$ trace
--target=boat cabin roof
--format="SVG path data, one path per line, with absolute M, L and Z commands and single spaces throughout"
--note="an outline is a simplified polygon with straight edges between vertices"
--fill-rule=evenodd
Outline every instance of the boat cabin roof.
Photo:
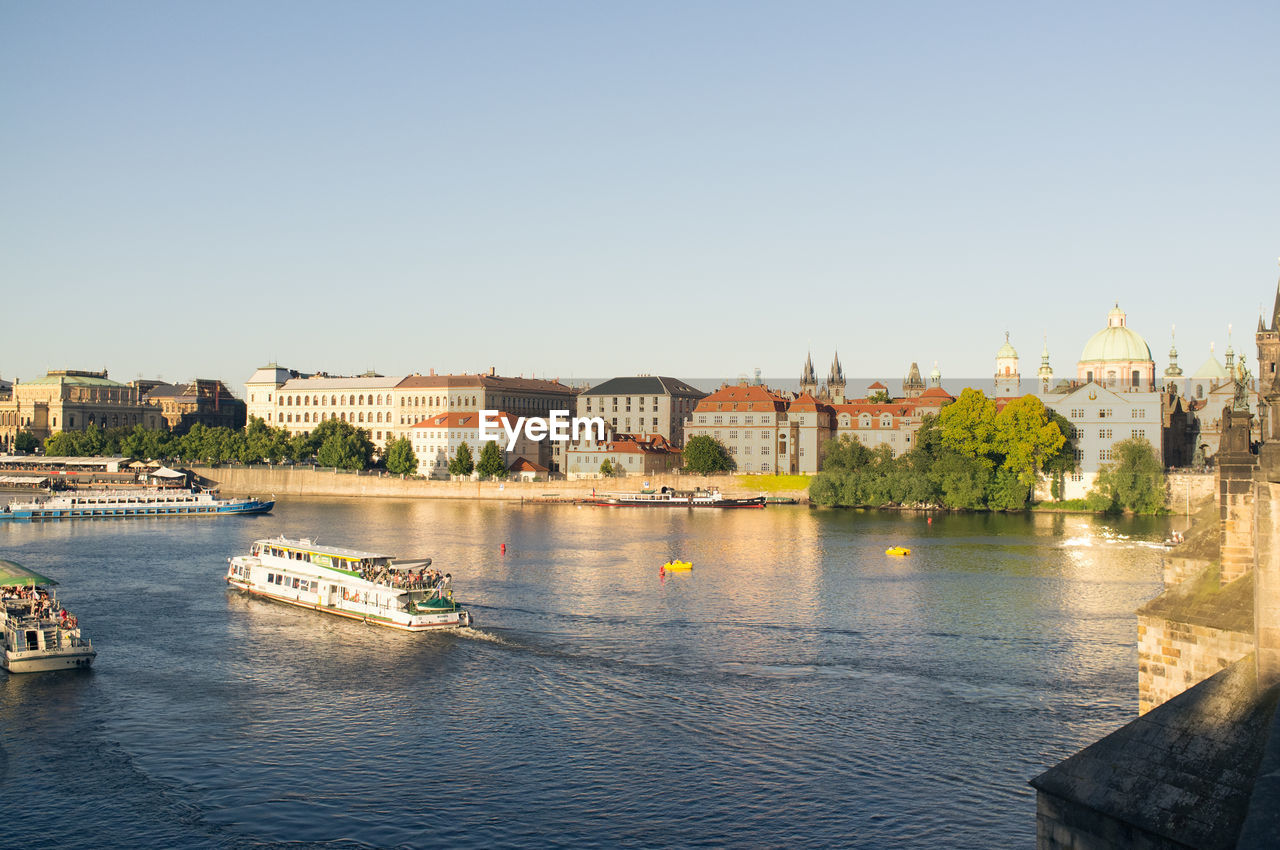
M 0 559 L 0 585 L 26 585 L 33 584 L 51 586 L 56 586 L 57 582 L 51 579 L 12 561 Z
M 409 559 L 392 561 L 388 566 L 391 571 L 401 572 L 414 571 L 430 566 L 432 562 L 431 558 L 422 558 L 418 559 Z
M 274 546 L 286 549 L 330 555 L 359 560 L 366 559 L 393 559 L 392 555 L 325 545 L 321 545 L 310 539 L 301 539 L 295 540 L 282 537 L 256 540 L 255 543 L 260 546 Z

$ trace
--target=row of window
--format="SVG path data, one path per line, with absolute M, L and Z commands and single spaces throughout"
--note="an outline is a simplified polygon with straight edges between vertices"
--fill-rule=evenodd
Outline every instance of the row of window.
M 772 424 L 773 418 L 771 414 L 760 415 L 760 420 L 759 424 L 766 425 Z M 743 416 L 741 424 L 746 425 L 755 425 L 755 416 Z M 725 417 L 718 415 L 712 417 L 712 424 L 719 425 L 726 424 L 724 421 Z M 708 424 L 708 417 L 704 414 L 699 414 L 697 420 L 697 424 Z M 732 425 L 739 424 L 739 417 L 735 416 L 729 416 L 727 424 Z
M 269 573 L 267 579 L 269 583 L 306 591 L 318 590 L 319 586 L 319 582 L 293 577 L 290 581 L 290 577 L 280 574 Z

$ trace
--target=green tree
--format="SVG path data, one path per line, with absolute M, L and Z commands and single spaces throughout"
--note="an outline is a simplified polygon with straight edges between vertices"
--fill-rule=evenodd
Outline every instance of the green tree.
M 469 476 L 473 471 L 475 467 L 471 451 L 467 443 L 465 441 L 460 444 L 456 453 L 455 457 L 450 460 L 448 466 L 449 474 L 457 476 Z
M 944 450 L 932 465 L 930 473 L 943 505 L 949 508 L 975 510 L 986 507 L 986 494 L 992 475 L 988 460 L 969 457 L 956 451 Z
M 367 469 L 372 462 L 373 446 L 364 429 L 354 428 L 348 425 L 348 429 L 331 431 L 324 439 L 316 453 L 316 460 L 319 466 L 340 468 L 357 471 Z
M 13 446 L 16 451 L 23 452 L 31 452 L 36 450 L 39 445 L 39 440 L 28 430 L 24 430 L 17 433 L 15 437 Z
M 878 390 L 866 398 L 869 404 L 888 404 L 892 403 L 892 398 L 886 390 Z
M 77 444 L 73 432 L 64 431 L 53 434 L 44 441 L 46 455 L 52 457 L 76 456 Z
M 736 464 L 724 444 L 708 435 L 701 435 L 690 438 L 683 449 L 684 466 L 686 471 L 703 474 L 719 472 L 730 472 L 736 470 Z
M 1043 403 L 1036 396 L 1026 395 L 1008 403 L 995 417 L 994 450 L 1002 459 L 992 491 L 999 494 L 999 509 L 1008 510 L 1023 508 L 1033 491 L 1040 472 L 1047 460 L 1057 454 L 1065 442 L 1065 437 L 1057 423 L 1051 419 Z M 1022 503 L 1017 503 L 1017 494 L 1023 494 Z
M 105 446 L 102 430 L 96 424 L 91 424 L 83 431 L 75 434 L 76 451 L 78 455 L 86 457 L 98 456 L 102 454 Z
M 1075 450 L 1075 429 L 1067 419 L 1055 410 L 1048 410 L 1049 417 L 1058 427 L 1064 438 L 1062 446 L 1045 460 L 1043 469 L 1051 482 L 1051 496 L 1056 501 L 1062 500 L 1066 475 L 1076 469 Z
M 385 455 L 385 463 L 387 470 L 393 474 L 414 474 L 418 468 L 418 461 L 410 440 L 406 437 L 401 437 L 388 443 Z
M 606 458 L 600 463 L 599 471 L 602 476 L 611 477 L 615 475 L 615 469 L 610 459 Z
M 990 462 L 997 453 L 996 405 L 980 390 L 965 388 L 958 399 L 942 409 L 938 418 L 941 445 L 972 459 L 985 458 Z
M 482 447 L 479 460 L 475 468 L 482 476 L 488 478 L 506 478 L 507 471 L 502 452 L 495 441 L 491 440 Z
M 274 464 L 287 456 L 289 448 L 289 436 L 285 430 L 269 426 L 259 417 L 250 417 L 245 433 L 249 462 L 257 462 L 266 461 Z
M 1129 510 L 1138 513 L 1156 513 L 1163 507 L 1165 494 L 1165 478 L 1161 462 L 1151 444 L 1143 438 L 1130 438 L 1113 444 L 1112 450 L 1114 461 L 1100 468 L 1093 487 L 1087 497 L 1087 504 L 1091 509 L 1112 511 Z

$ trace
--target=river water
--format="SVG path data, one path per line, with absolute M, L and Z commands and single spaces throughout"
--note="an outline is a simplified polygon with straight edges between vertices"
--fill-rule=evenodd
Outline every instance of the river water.
M 267 516 L 0 524 L 0 555 L 52 575 L 100 653 L 92 671 L 0 677 L 0 846 L 185 847 L 779 847 L 1028 847 L 1035 842 L 1034 794 L 1026 780 L 1132 718 L 1136 711 L 1135 607 L 1157 593 L 1164 520 L 1107 520 L 1078 516 L 923 516 L 770 507 L 762 511 L 698 512 L 442 501 L 292 499 Z M 455 595 L 475 613 L 476 626 L 460 632 L 410 635 L 240 596 L 224 586 L 225 562 L 258 538 L 282 533 L 406 556 L 429 555 L 454 577 Z M 658 567 L 672 556 L 694 562 L 693 572 L 662 579 Z M 912 547 L 909 558 L 886 557 L 889 544 Z

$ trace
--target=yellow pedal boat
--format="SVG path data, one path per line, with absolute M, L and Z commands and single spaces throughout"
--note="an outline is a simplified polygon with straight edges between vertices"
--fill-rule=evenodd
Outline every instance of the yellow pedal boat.
M 891 547 L 886 550 L 885 554 L 893 556 L 906 556 L 911 554 L 911 550 L 905 547 L 895 546 L 896 547 Z
M 690 562 L 675 560 L 666 562 L 662 567 L 666 571 L 691 571 L 693 564 Z

